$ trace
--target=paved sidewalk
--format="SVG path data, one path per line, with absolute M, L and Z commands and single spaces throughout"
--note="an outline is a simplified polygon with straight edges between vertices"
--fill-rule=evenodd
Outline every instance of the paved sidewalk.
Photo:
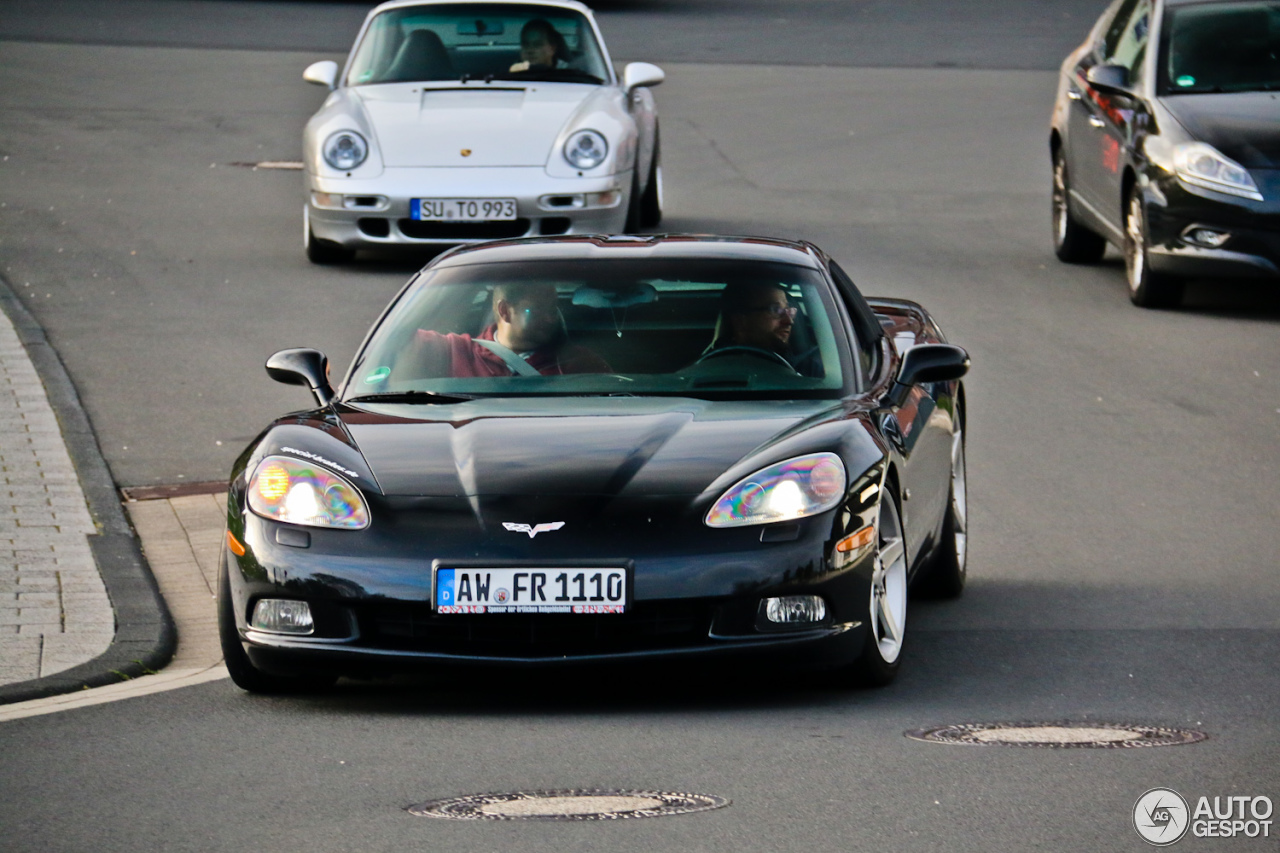
M 109 648 L 115 629 L 113 609 L 85 536 L 97 533 L 44 387 L 11 322 L 0 312 L 0 683 L 18 682 L 53 675 L 99 656 Z
M 118 683 L 162 667 L 174 653 L 174 629 L 167 610 L 140 552 L 138 540 L 124 515 L 118 494 L 71 380 L 38 324 L 0 275 L 0 705 Z

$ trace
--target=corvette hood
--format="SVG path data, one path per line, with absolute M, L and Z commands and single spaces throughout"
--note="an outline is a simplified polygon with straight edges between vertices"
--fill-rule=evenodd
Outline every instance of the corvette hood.
M 1280 168 L 1280 94 L 1273 92 L 1240 92 L 1179 95 L 1165 98 L 1161 102 L 1194 137 L 1211 145 L 1246 168 L 1269 169 Z
M 556 400 L 564 405 L 551 409 L 545 399 L 489 399 L 448 406 L 377 405 L 344 412 L 343 419 L 385 494 L 396 496 L 590 495 L 631 497 L 699 494 L 744 457 L 832 407 L 831 401 L 776 401 L 730 402 L 634 398 L 628 399 Z
M 390 84 L 360 88 L 358 96 L 373 127 L 386 167 L 543 166 L 565 122 L 598 87 L 586 85 L 541 83 L 523 85 L 497 82 L 490 84 L 470 84 L 447 88 L 424 88 L 419 84 Z

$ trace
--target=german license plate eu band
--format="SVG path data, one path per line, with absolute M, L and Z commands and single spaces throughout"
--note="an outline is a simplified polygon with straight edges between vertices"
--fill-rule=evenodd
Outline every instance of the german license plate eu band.
M 517 218 L 516 200 L 512 198 L 424 198 L 410 200 L 410 219 L 423 221 L 468 222 L 497 221 L 509 221 Z
M 628 590 L 626 570 L 622 568 L 440 568 L 436 570 L 433 602 L 436 612 L 444 614 L 461 613 L 533 613 L 612 614 L 626 612 Z

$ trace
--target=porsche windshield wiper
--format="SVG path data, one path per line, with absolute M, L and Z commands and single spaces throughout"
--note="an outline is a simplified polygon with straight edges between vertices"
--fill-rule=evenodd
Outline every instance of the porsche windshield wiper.
M 417 390 L 394 392 L 383 392 L 353 397 L 343 401 L 349 403 L 372 402 L 387 403 L 455 403 L 473 400 L 474 396 L 454 394 L 446 394 Z

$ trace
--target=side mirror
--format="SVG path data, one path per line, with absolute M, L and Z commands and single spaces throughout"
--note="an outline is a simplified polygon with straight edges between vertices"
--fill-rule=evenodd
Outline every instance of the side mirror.
M 881 403 L 888 406 L 901 406 L 913 386 L 920 384 L 956 380 L 967 374 L 971 363 L 967 352 L 960 347 L 946 344 L 923 344 L 911 348 L 903 355 L 895 383 Z
M 310 83 L 326 86 L 330 90 L 335 88 L 339 70 L 338 64 L 330 59 L 313 63 L 304 70 L 303 79 Z
M 655 86 L 663 82 L 666 76 L 662 69 L 655 65 L 643 62 L 633 62 L 625 66 L 623 73 L 623 84 L 625 91 L 629 93 L 639 87 L 648 87 Z
M 328 359 L 324 354 L 314 349 L 306 348 L 292 348 L 279 351 L 268 358 L 265 365 L 267 373 L 273 380 L 286 384 L 307 386 L 321 406 L 327 406 L 334 396 L 334 392 L 328 381 Z
M 1131 94 L 1128 68 L 1119 65 L 1106 64 L 1092 66 L 1086 73 L 1086 80 L 1093 89 L 1109 94 Z

